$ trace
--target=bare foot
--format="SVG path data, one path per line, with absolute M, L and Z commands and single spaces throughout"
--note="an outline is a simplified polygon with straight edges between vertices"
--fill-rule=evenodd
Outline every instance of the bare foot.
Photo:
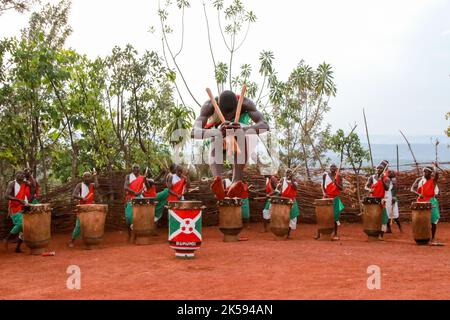
M 319 240 L 320 239 L 320 235 L 316 235 L 314 238 L 314 240 Z
M 385 241 L 383 237 L 381 236 L 379 236 L 378 239 L 379 241 L 384 242 Z
M 340 237 L 338 236 L 334 236 L 332 239 L 332 241 L 340 241 Z
M 74 242 L 72 239 L 70 242 L 69 240 L 68 247 L 70 248 L 74 248 Z

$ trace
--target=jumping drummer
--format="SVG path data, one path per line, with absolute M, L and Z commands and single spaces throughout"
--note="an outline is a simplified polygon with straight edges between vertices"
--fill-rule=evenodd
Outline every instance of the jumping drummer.
M 131 234 L 132 229 L 133 219 L 132 200 L 138 197 L 142 197 L 143 191 L 144 193 L 144 188 L 145 176 L 141 175 L 140 167 L 138 164 L 134 164 L 132 170 L 130 174 L 126 176 L 124 185 L 126 206 L 125 209 L 125 215 L 128 232 L 128 240 L 131 241 L 132 239 L 132 232 Z
M 288 198 L 292 200 L 293 204 L 292 208 L 290 212 L 290 218 L 289 231 L 286 239 L 290 239 L 291 230 L 297 230 L 297 223 L 300 213 L 297 200 L 298 185 L 294 177 L 293 172 L 290 168 L 286 172 L 285 176 L 280 182 L 277 187 L 277 189 L 283 198 Z
M 226 121 L 225 123 L 221 123 L 220 116 L 217 114 L 213 104 L 213 100 L 206 102 L 203 106 L 199 117 L 195 122 L 192 137 L 200 140 L 211 139 L 212 144 L 210 165 L 212 173 L 215 178 L 211 187 L 217 198 L 222 201 L 225 197 L 233 198 L 238 197 L 243 190 L 243 172 L 249 156 L 246 144 L 240 143 L 238 146 L 242 153 L 240 158 L 236 153 L 232 158 L 233 174 L 233 183 L 226 194 L 223 188 L 222 176 L 226 154 L 222 143 L 224 138 L 232 132 L 232 135 L 238 134 L 242 132 L 245 137 L 263 132 L 269 130 L 269 126 L 265 120 L 261 112 L 257 110 L 256 104 L 248 98 L 243 98 L 242 109 L 238 123 L 234 123 L 238 112 L 238 101 L 241 98 L 231 91 L 224 91 L 216 101 L 221 112 Z M 237 139 L 238 142 L 243 139 Z M 250 125 L 252 121 L 254 124 Z
M 332 164 L 330 168 L 329 172 L 324 172 L 322 180 L 322 190 L 324 199 L 333 199 L 334 216 L 335 222 L 335 227 L 334 236 L 332 239 L 334 242 L 340 240 L 338 234 L 338 228 L 340 225 L 340 217 L 341 213 L 345 208 L 339 196 L 343 188 L 342 180 L 340 175 L 340 171 L 336 165 Z M 320 237 L 320 232 L 318 231 L 315 238 L 317 241 Z
M 370 196 L 375 198 L 379 198 L 384 200 L 386 193 L 390 188 L 391 183 L 389 178 L 385 175 L 386 169 L 387 171 L 387 166 L 386 162 L 382 162 L 377 166 L 377 170 L 376 174 L 371 176 L 368 180 L 366 184 L 365 189 L 370 192 Z M 382 216 L 382 229 L 379 238 L 380 241 L 384 241 L 384 234 L 387 230 L 387 225 L 389 221 L 387 210 L 385 205 L 383 205 Z
M 170 178 L 167 185 L 169 192 L 168 202 L 173 202 L 184 201 L 184 197 L 188 190 L 190 183 L 188 176 L 184 174 L 184 170 L 182 166 L 178 165 L 176 169 L 176 173 L 173 175 L 171 175 L 171 180 Z
M 80 206 L 81 205 L 95 204 L 95 191 L 99 186 L 97 174 L 94 170 L 93 175 L 89 172 L 84 173 L 82 177 L 82 182 L 78 183 L 75 188 L 72 195 L 73 199 L 79 202 Z M 81 226 L 79 218 L 77 216 L 75 227 L 72 233 L 71 239 L 68 244 L 68 248 L 73 248 L 75 244 L 76 239 L 81 235 Z
M 5 193 L 5 197 L 8 201 L 8 214 L 12 221 L 14 225 L 9 234 L 3 241 L 6 250 L 8 250 L 8 242 L 13 238 L 19 234 L 17 245 L 15 251 L 17 253 L 22 253 L 21 248 L 23 241 L 23 211 L 26 206 L 28 206 L 28 201 L 27 194 L 31 188 L 32 193 L 33 192 L 34 186 L 29 182 L 25 181 L 24 171 L 17 171 L 15 180 L 14 180 L 9 183 L 7 189 Z
M 431 217 L 432 231 L 432 238 L 431 242 L 433 246 L 442 246 L 442 244 L 438 243 L 436 239 L 437 224 L 438 224 L 440 217 L 440 208 L 439 203 L 436 197 L 437 197 L 439 193 L 438 182 L 439 178 L 438 165 L 433 162 L 433 166 L 424 168 L 423 171 L 423 177 L 417 179 L 411 187 L 411 192 L 419 196 L 417 202 L 430 202 L 432 205 Z
M 269 232 L 269 227 L 271 218 L 270 207 L 271 206 L 270 201 L 270 197 L 277 196 L 280 194 L 277 188 L 279 181 L 277 176 L 273 175 L 268 175 L 270 176 L 266 176 L 266 182 L 265 191 L 267 199 L 266 202 L 265 206 L 263 210 L 263 215 L 264 231 L 265 233 Z

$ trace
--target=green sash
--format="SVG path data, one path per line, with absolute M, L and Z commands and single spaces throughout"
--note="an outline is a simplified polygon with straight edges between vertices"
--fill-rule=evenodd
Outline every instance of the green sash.
M 242 218 L 245 219 L 249 219 L 250 217 L 250 211 L 249 198 L 241 200 L 243 201 L 243 203 L 241 208 L 242 210 Z
M 440 218 L 440 206 L 438 201 L 435 197 L 429 200 L 432 205 L 431 216 L 431 222 L 432 224 L 436 224 L 439 222 Z
M 294 202 L 293 206 L 290 212 L 290 219 L 292 220 L 300 216 L 300 212 L 298 204 L 297 199 L 295 199 Z
M 335 222 L 339 222 L 340 221 L 340 217 L 341 213 L 344 209 L 345 207 L 342 202 L 340 198 L 341 197 L 337 197 L 333 199 L 334 214 Z

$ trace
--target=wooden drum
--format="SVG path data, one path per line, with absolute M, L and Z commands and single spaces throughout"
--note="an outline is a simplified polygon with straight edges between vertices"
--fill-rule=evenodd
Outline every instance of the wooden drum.
M 185 201 L 181 202 L 169 202 L 169 235 L 168 239 L 170 248 L 175 249 L 175 257 L 182 259 L 193 259 L 195 256 L 195 251 L 199 250 L 202 242 L 202 202 L 192 201 Z
M 149 245 L 151 241 L 150 240 L 155 231 L 155 215 L 156 205 L 159 203 L 153 198 L 136 198 L 132 200 L 133 216 L 133 230 L 135 237 L 135 245 Z
M 381 234 L 382 228 L 382 198 L 366 197 L 363 202 L 364 207 L 363 224 L 364 232 L 370 237 L 377 237 Z
M 92 249 L 92 246 L 99 245 L 103 239 L 105 222 L 108 209 L 108 205 L 94 204 L 89 204 L 87 205 L 78 205 L 77 207 L 78 217 L 80 221 L 81 236 L 85 245 L 85 249 L 90 250 Z
M 46 251 L 51 238 L 51 208 L 49 204 L 38 204 L 34 205 L 30 204 L 29 206 L 24 207 L 23 218 L 23 230 L 24 242 L 30 249 L 32 255 L 40 255 Z
M 432 204 L 429 202 L 416 202 L 411 204 L 412 215 L 412 219 L 413 235 L 414 239 L 418 245 L 427 245 L 431 240 L 432 235 L 431 230 L 431 216 Z
M 241 199 L 234 198 L 236 199 L 225 199 L 218 202 L 219 210 L 219 229 L 224 235 L 224 242 L 235 242 L 239 241 L 239 235 L 243 229 L 242 212 L 241 208 L 243 203 Z
M 290 212 L 293 206 L 293 202 L 290 198 L 274 197 L 270 197 L 270 201 L 271 205 L 270 210 L 271 214 L 270 229 L 273 234 L 278 237 L 285 237 L 289 234 Z
M 315 202 L 315 208 L 318 227 L 318 230 L 321 235 L 331 236 L 334 231 L 335 227 L 334 210 L 334 199 L 317 199 Z

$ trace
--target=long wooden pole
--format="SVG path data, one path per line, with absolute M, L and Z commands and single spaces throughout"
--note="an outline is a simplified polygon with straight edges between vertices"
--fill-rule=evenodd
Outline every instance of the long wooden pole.
M 365 125 L 366 133 L 369 149 L 371 164 L 372 168 L 374 168 L 373 156 L 372 151 L 370 139 L 368 127 L 367 122 L 365 111 L 364 107 L 363 109 L 363 113 Z
M 418 175 L 422 174 L 420 172 L 420 170 L 419 165 L 416 158 L 414 153 L 412 149 L 412 147 L 409 141 L 402 131 L 400 130 L 401 135 L 402 135 L 406 142 L 413 158 L 415 164 L 417 169 Z

